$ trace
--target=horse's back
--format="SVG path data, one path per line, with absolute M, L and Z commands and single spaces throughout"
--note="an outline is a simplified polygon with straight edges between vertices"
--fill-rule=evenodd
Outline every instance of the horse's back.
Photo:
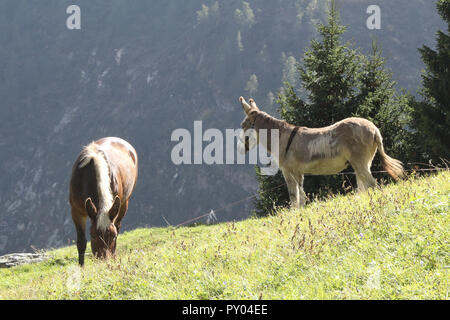
M 70 184 L 70 199 L 71 203 L 77 203 L 78 206 L 82 205 L 87 197 L 92 197 L 95 204 L 98 196 L 97 191 L 97 184 L 98 184 L 96 171 L 99 167 L 94 164 L 96 158 L 101 160 L 107 167 L 111 186 L 111 190 L 115 195 L 119 195 L 124 203 L 131 196 L 137 180 L 138 164 L 137 152 L 132 145 L 123 139 L 115 137 L 105 137 L 93 142 L 84 148 L 79 155 L 74 164 Z
M 119 151 L 129 156 L 136 167 L 137 167 L 137 163 L 138 159 L 137 157 L 137 153 L 133 146 L 125 140 L 121 138 L 115 137 L 106 137 L 101 139 L 100 139 L 95 142 L 99 147 L 103 151 L 107 153 L 116 153 Z
M 110 167 L 110 174 L 121 184 L 114 187 L 121 188 L 123 192 L 124 201 L 130 197 L 136 183 L 138 171 L 138 159 L 137 152 L 131 144 L 121 138 L 113 137 L 108 137 L 100 139 L 96 142 L 99 146 L 99 148 L 104 154 Z M 116 192 L 120 190 L 112 190 Z

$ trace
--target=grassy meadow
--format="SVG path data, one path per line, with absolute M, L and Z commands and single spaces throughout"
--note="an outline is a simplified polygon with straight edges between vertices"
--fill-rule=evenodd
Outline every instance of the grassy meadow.
M 280 209 L 277 215 L 261 218 L 250 218 L 244 221 L 176 228 L 171 227 L 163 228 L 139 229 L 119 235 L 116 259 L 100 261 L 92 258 L 89 242 L 85 268 L 77 266 L 77 251 L 75 245 L 46 252 L 51 258 L 45 262 L 0 270 L 0 299 L 279 299 L 448 299 L 449 277 L 449 213 L 450 173 L 446 171 L 429 177 L 413 178 L 375 190 L 355 194 L 330 196 L 328 200 L 315 202 L 299 210 Z

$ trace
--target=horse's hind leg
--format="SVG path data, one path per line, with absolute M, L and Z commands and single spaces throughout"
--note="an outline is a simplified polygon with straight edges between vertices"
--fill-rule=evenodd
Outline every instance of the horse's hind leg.
M 71 212 L 73 221 L 74 222 L 77 234 L 77 241 L 78 259 L 80 266 L 84 266 L 84 260 L 87 242 L 85 234 L 86 224 L 86 216 L 85 216 L 80 212 L 72 208 Z

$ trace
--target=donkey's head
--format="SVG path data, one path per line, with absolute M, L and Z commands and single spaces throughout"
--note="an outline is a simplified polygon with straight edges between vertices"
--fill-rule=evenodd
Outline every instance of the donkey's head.
M 116 247 L 116 241 L 118 234 L 117 229 L 115 225 L 115 221 L 119 213 L 120 207 L 120 198 L 116 196 L 113 204 L 109 211 L 103 214 L 99 214 L 96 207 L 89 197 L 85 202 L 85 208 L 91 220 L 91 227 L 90 231 L 91 239 L 91 247 L 94 255 L 99 258 L 105 258 L 114 255 Z
M 238 145 L 238 149 L 240 153 L 245 153 L 256 146 L 258 143 L 258 133 L 255 127 L 256 117 L 259 111 L 259 109 L 256 105 L 255 101 L 253 99 L 249 99 L 249 103 L 248 104 L 242 96 L 239 99 L 246 115 L 244 119 L 241 124 L 242 131 L 239 138 L 240 142 Z

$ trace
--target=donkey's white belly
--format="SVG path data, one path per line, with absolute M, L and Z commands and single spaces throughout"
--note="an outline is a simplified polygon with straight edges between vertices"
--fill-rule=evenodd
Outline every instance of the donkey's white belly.
M 301 168 L 304 173 L 320 175 L 330 175 L 338 173 L 346 168 L 348 164 L 347 160 L 343 157 L 336 157 L 332 158 L 328 158 L 315 160 L 307 163 L 304 163 Z

